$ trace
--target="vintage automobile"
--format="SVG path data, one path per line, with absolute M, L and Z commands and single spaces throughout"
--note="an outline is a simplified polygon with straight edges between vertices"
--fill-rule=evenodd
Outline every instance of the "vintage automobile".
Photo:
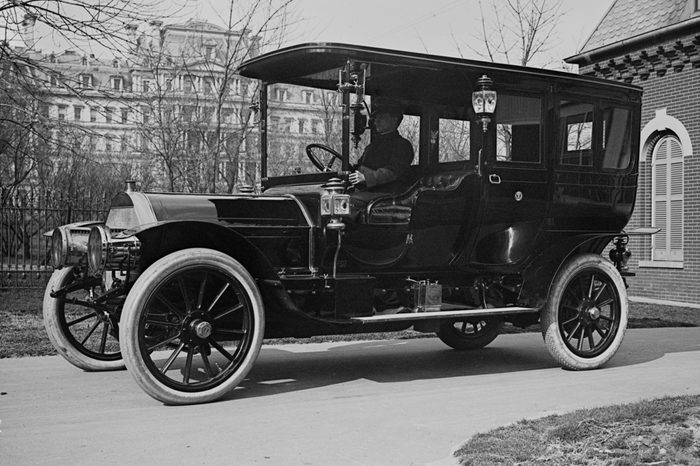
M 650 231 L 624 232 L 636 200 L 641 90 L 635 86 L 553 71 L 349 45 L 317 43 L 289 47 L 251 59 L 240 66 L 239 74 L 262 82 L 256 119 L 259 123 L 261 185 L 256 191 L 230 195 L 138 192 L 132 185 L 115 197 L 105 221 L 61 226 L 52 231 L 52 258 L 55 269 L 45 295 L 44 315 L 47 331 L 58 352 L 71 363 L 87 371 L 127 368 L 141 388 L 165 404 L 202 403 L 220 398 L 242 382 L 254 364 L 264 338 L 411 330 L 435 333 L 446 345 L 459 350 L 481 349 L 495 339 L 505 322 L 524 327 L 539 322 L 547 349 L 561 366 L 578 371 L 603 366 L 620 346 L 627 323 L 628 242 L 631 235 Z M 416 155 L 410 168 L 391 185 L 378 190 L 356 189 L 346 181 L 357 156 L 374 135 L 368 120 L 372 107 L 384 102 L 400 105 L 405 116 L 400 131 L 411 141 Z M 317 127 L 280 128 L 279 123 L 303 114 Z M 303 143 L 307 164 L 288 156 Z

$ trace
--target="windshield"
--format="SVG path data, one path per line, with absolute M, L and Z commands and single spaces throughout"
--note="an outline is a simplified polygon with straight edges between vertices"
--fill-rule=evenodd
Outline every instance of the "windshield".
M 336 91 L 288 84 L 273 84 L 268 90 L 267 143 L 267 175 L 271 177 L 315 173 L 320 172 L 308 158 L 306 149 L 309 144 L 320 144 L 342 154 L 342 94 Z M 420 117 L 412 115 L 404 115 L 398 132 L 412 143 L 415 154 L 413 164 L 417 164 L 418 157 Z M 370 130 L 367 124 L 363 133 L 356 139 L 351 138 L 349 154 L 351 166 L 357 163 L 370 141 Z M 315 150 L 314 154 L 321 159 L 322 165 L 328 165 L 333 156 L 329 151 Z M 366 116 L 371 105 L 372 96 L 365 96 L 361 114 Z M 341 170 L 340 160 L 336 160 L 332 165 L 333 170 Z

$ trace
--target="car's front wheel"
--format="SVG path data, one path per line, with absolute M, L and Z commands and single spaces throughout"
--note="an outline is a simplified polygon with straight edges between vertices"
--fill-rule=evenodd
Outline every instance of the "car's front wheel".
M 626 289 L 623 279 L 612 264 L 599 255 L 587 254 L 576 257 L 564 264 L 556 276 L 551 288 L 548 300 L 542 312 L 541 324 L 543 337 L 550 353 L 563 367 L 575 370 L 593 369 L 602 366 L 613 356 L 621 344 L 627 324 L 628 316 L 628 305 Z
M 126 300 L 120 325 L 120 338 L 127 367 L 139 386 L 152 397 L 167 404 L 191 404 L 212 401 L 226 394 L 241 382 L 252 367 L 261 347 L 264 334 L 264 311 L 261 295 L 252 277 L 240 263 L 223 253 L 205 248 L 193 248 L 175 252 L 158 260 L 139 277 Z

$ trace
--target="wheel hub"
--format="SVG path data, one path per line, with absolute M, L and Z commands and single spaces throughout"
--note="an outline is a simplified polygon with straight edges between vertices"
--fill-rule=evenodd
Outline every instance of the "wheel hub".
M 592 320 L 597 320 L 600 316 L 601 313 L 599 308 L 596 306 L 592 306 L 594 307 L 591 307 L 587 310 L 589 318 Z
M 198 338 L 203 339 L 207 339 L 211 335 L 212 331 L 212 326 L 209 322 L 202 320 L 198 319 L 194 319 L 190 324 L 190 331 Z
M 599 319 L 601 312 L 599 308 L 592 300 L 586 299 L 581 304 L 579 308 L 579 319 L 585 324 L 589 324 Z

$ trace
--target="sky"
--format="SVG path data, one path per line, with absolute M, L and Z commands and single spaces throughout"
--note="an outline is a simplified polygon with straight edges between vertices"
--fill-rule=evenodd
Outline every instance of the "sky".
M 479 0 L 293 0 L 290 7 L 294 20 L 287 35 L 286 45 L 307 42 L 336 42 L 363 45 L 441 55 L 481 59 L 472 49 L 483 50 L 483 46 L 476 38 L 480 28 Z M 561 16 L 550 42 L 550 49 L 541 55 L 541 62 L 533 65 L 554 68 L 561 67 L 563 59 L 577 53 L 607 11 L 614 0 L 562 0 Z M 173 0 L 170 4 L 188 5 L 175 16 L 165 19 L 165 23 L 180 23 L 192 18 L 203 19 L 223 26 L 222 17 L 226 17 L 225 11 L 231 0 Z M 40 47 L 44 51 L 61 49 L 43 40 Z M 233 0 L 235 5 L 248 5 L 250 0 Z M 506 0 L 497 0 L 497 4 L 503 4 Z M 104 55 L 99 51 L 94 51 L 99 56 Z
M 442 55 L 480 58 L 469 50 L 469 45 L 478 49 L 481 45 L 474 39 L 480 27 L 479 0 L 293 0 L 292 7 L 298 20 L 289 35 L 289 42 L 295 43 L 310 42 L 338 42 L 381 47 Z M 561 7 L 562 15 L 551 41 L 551 49 L 545 54 L 551 63 L 560 63 L 563 58 L 576 54 L 612 4 L 614 0 L 563 0 Z M 198 15 L 216 22 L 216 9 L 227 3 L 222 0 L 198 0 Z

